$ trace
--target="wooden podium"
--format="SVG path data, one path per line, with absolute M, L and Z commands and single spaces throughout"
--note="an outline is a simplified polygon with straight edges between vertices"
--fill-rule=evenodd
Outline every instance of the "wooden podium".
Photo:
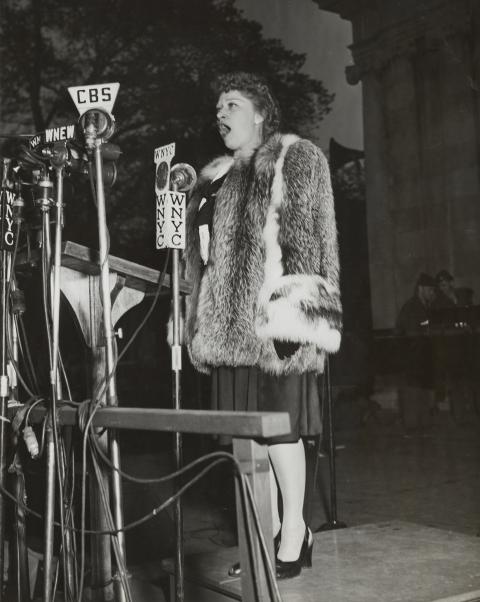
M 123 408 L 108 406 L 97 410 L 92 426 L 113 429 L 131 429 L 232 435 L 234 454 L 239 464 L 241 473 L 247 475 L 255 497 L 260 523 L 266 541 L 269 558 L 274 562 L 272 536 L 268 456 L 266 444 L 261 443 L 261 439 L 286 434 L 290 431 L 289 416 L 285 413 L 251 413 Z M 100 298 L 100 271 L 97 252 L 71 242 L 66 242 L 62 248 L 61 290 L 75 313 L 82 333 L 92 353 L 92 391 L 105 379 L 106 367 L 105 348 L 102 341 L 102 310 Z M 159 272 L 110 255 L 109 260 L 113 327 L 128 310 L 141 302 L 147 293 L 157 290 Z M 264 559 L 257 541 L 248 542 L 245 530 L 245 514 L 237 489 L 237 508 L 240 561 L 245 569 L 242 573 L 242 591 L 244 601 L 271 600 L 271 595 L 264 570 Z M 109 584 L 97 590 L 96 600 L 102 601 L 113 600 L 111 546 L 110 536 L 97 536 L 93 538 L 92 557 L 93 578 L 96 583 Z M 92 529 L 108 530 L 101 504 L 101 496 L 97 488 L 91 486 L 90 509 L 93 520 Z M 75 425 L 77 413 L 70 408 L 59 408 L 59 423 L 65 425 Z M 192 288 L 186 281 L 180 281 L 180 293 L 189 294 Z M 31 420 L 41 420 L 44 410 L 33 410 Z M 107 486 L 111 475 L 104 471 L 102 478 Z M 165 275 L 164 287 L 170 287 L 170 277 Z M 105 438 L 105 452 L 108 446 Z M 251 575 L 257 575 L 256 581 Z
M 62 247 L 60 286 L 62 292 L 75 314 L 79 326 L 91 354 L 91 384 L 92 396 L 105 380 L 107 371 L 106 351 L 103 324 L 103 310 L 101 300 L 99 252 L 75 243 L 65 242 Z M 111 311 L 111 320 L 113 329 L 127 311 L 143 301 L 147 292 L 156 291 L 160 275 L 158 271 L 109 255 Z M 114 600 L 114 589 L 112 583 L 111 538 L 105 535 L 92 537 L 91 553 L 92 557 L 92 582 L 99 584 L 108 584 L 97 589 L 96 600 Z M 92 477 L 89 484 L 91 521 L 93 530 L 106 531 L 109 527 L 102 504 L 102 494 L 96 480 Z M 122 499 L 112 499 L 108 481 L 117 477 L 116 485 L 111 483 L 113 491 L 121 491 L 121 480 L 119 475 L 110 475 L 105 468 L 100 476 L 104 490 L 109 492 L 109 501 L 123 517 Z M 106 455 L 109 450 L 109 441 L 115 434 L 111 429 L 102 436 L 100 442 Z M 181 287 L 181 293 L 190 293 L 190 287 L 183 281 Z M 106 405 L 106 396 L 104 391 L 99 397 L 99 401 L 102 406 Z M 170 284 L 170 276 L 165 273 L 164 286 L 168 288 Z
M 101 344 L 101 331 L 102 315 L 100 302 L 99 283 L 100 269 L 98 263 L 98 252 L 78 244 L 70 242 L 65 242 L 62 249 L 61 288 L 62 292 L 68 301 L 76 316 L 86 342 L 90 348 L 97 349 Z M 155 291 L 160 275 L 158 271 L 114 256 L 109 256 L 112 309 L 112 322 L 114 326 L 123 315 L 130 309 L 141 302 L 145 297 L 146 293 Z M 191 286 L 183 280 L 181 286 L 181 292 L 187 294 L 191 293 Z M 170 276 L 165 274 L 164 287 L 170 288 Z

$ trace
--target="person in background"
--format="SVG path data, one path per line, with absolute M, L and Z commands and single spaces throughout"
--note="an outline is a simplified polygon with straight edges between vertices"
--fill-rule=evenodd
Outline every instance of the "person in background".
M 465 423 L 468 419 L 468 412 L 473 403 L 473 375 L 475 371 L 474 361 L 475 353 L 470 329 L 475 323 L 476 317 L 469 311 L 473 303 L 473 289 L 466 287 L 456 288 L 453 275 L 443 268 L 435 275 L 436 289 L 436 297 L 431 309 L 438 312 L 440 317 L 439 321 L 443 327 L 443 335 L 436 338 L 434 353 L 435 394 L 438 406 L 443 403 L 447 403 L 451 414 L 455 421 L 459 423 Z
M 398 315 L 396 323 L 396 331 L 398 335 L 404 335 L 399 338 L 398 353 L 402 367 L 398 393 L 399 397 L 399 407 L 404 426 L 407 432 L 422 431 L 431 425 L 431 417 L 433 405 L 432 364 L 432 351 L 430 337 L 422 335 L 428 334 L 430 319 L 429 311 L 435 298 L 435 279 L 430 275 L 422 272 L 417 279 L 413 296 L 404 303 Z
M 406 334 L 416 332 L 429 326 L 429 310 L 435 299 L 435 279 L 430 275 L 422 272 L 417 279 L 413 296 L 404 303 L 398 315 L 396 323 L 396 330 L 398 334 Z
M 321 428 L 317 374 L 323 371 L 325 354 L 336 352 L 341 344 L 341 312 L 337 234 L 328 164 L 323 154 L 313 143 L 292 134 L 281 134 L 279 130 L 280 115 L 277 103 L 265 81 L 254 73 L 235 73 L 221 76 L 214 83 L 218 131 L 229 154 L 213 160 L 202 171 L 187 208 L 186 278 L 194 287 L 186 301 L 185 338 L 192 364 L 198 371 L 212 374 L 212 409 L 248 411 L 282 411 L 290 414 L 291 431 L 288 435 L 270 440 L 268 450 L 271 466 L 272 518 L 277 579 L 293 577 L 311 564 L 313 536 L 303 517 L 306 464 L 302 437 L 318 434 Z M 231 567 L 230 574 L 238 574 L 241 569 L 238 564 Z M 280 492 L 283 512 L 279 513 L 277 485 Z
M 467 307 L 473 305 L 473 298 L 474 290 L 468 287 L 456 287 L 454 276 L 444 269 L 437 273 L 435 277 L 436 287 L 436 297 L 433 306 L 436 309 L 448 308 L 457 306 L 462 307 Z
M 458 303 L 458 299 L 454 283 L 454 277 L 446 270 L 442 270 L 437 273 L 435 277 L 436 293 L 435 300 L 433 304 L 433 308 L 444 308 L 456 306 Z

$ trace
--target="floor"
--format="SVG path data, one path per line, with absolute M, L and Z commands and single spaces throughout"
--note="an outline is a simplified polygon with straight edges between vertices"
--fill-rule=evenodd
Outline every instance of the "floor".
M 407 428 L 396 408 L 387 410 L 375 406 L 373 411 L 364 412 L 358 420 L 340 425 L 336 432 L 337 518 L 350 528 L 388 521 L 401 521 L 473 536 L 480 536 L 480 417 L 475 407 L 466 408 L 460 419 L 444 407 L 430 415 L 429 425 L 419 430 Z M 186 555 L 202 552 L 220 552 L 234 546 L 236 542 L 228 474 L 220 471 L 199 483 L 183 497 L 185 548 Z M 140 533 L 127 535 L 127 555 L 133 575 L 143 581 L 154 583 L 166 591 L 167 579 L 160 566 L 160 559 L 173 555 L 174 537 L 172 512 L 163 512 Z M 329 464 L 327 455 L 320 450 L 318 457 L 318 474 L 315 483 L 310 476 L 311 498 L 307 510 L 312 528 L 316 530 L 327 521 L 329 502 Z M 163 502 L 171 493 L 171 486 L 167 485 L 143 488 L 140 493 L 136 484 L 125 488 L 126 522 Z M 123 455 L 124 468 L 145 475 L 159 474 L 172 468 L 169 451 L 164 448 L 160 454 L 146 454 L 138 451 Z M 194 457 L 207 450 L 209 443 L 202 439 L 185 439 L 186 458 Z M 310 468 L 314 462 L 316 450 L 309 445 Z
M 282 602 L 480 602 L 480 540 L 475 537 L 401 521 L 386 521 L 314 534 L 312 568 L 303 570 L 298 577 L 277 582 Z M 229 602 L 242 600 L 242 584 L 240 578 L 229 578 L 224 568 L 236 560 L 237 547 L 214 553 L 193 555 L 186 558 L 185 600 L 189 602 Z M 266 588 L 264 599 L 270 600 L 271 596 Z

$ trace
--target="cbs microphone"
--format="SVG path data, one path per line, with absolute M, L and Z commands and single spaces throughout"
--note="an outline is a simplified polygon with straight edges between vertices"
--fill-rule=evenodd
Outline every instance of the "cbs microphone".
M 171 167 L 170 176 L 170 185 L 175 191 L 186 192 L 193 188 L 197 179 L 196 173 L 194 168 L 188 164 L 184 163 L 179 163 Z

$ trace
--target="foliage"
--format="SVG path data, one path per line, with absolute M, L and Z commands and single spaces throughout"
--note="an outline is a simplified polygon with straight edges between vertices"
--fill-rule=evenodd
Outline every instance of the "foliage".
M 120 90 L 114 111 L 118 127 L 113 141 L 121 146 L 123 153 L 118 165 L 119 178 L 109 198 L 112 250 L 148 262 L 148 253 L 140 249 L 153 246 L 153 148 L 175 141 L 177 145 L 176 159 L 200 166 L 215 153 L 222 152 L 214 127 L 214 99 L 210 97 L 209 82 L 216 73 L 232 70 L 247 70 L 262 73 L 269 79 L 280 102 L 284 117 L 283 128 L 308 136 L 328 110 L 333 98 L 321 84 L 300 71 L 305 57 L 286 50 L 278 40 L 263 39 L 260 25 L 244 18 L 231 0 L 85 0 L 76 4 L 57 0 L 3 0 L 0 49 L 2 60 L 0 99 L 2 133 L 32 133 L 56 125 L 71 123 L 75 118 L 75 109 L 67 91 L 67 86 L 119 81 Z M 88 187 L 76 183 L 73 201 L 66 211 L 71 230 L 69 236 L 80 240 L 90 228 L 83 198 L 88 196 Z

